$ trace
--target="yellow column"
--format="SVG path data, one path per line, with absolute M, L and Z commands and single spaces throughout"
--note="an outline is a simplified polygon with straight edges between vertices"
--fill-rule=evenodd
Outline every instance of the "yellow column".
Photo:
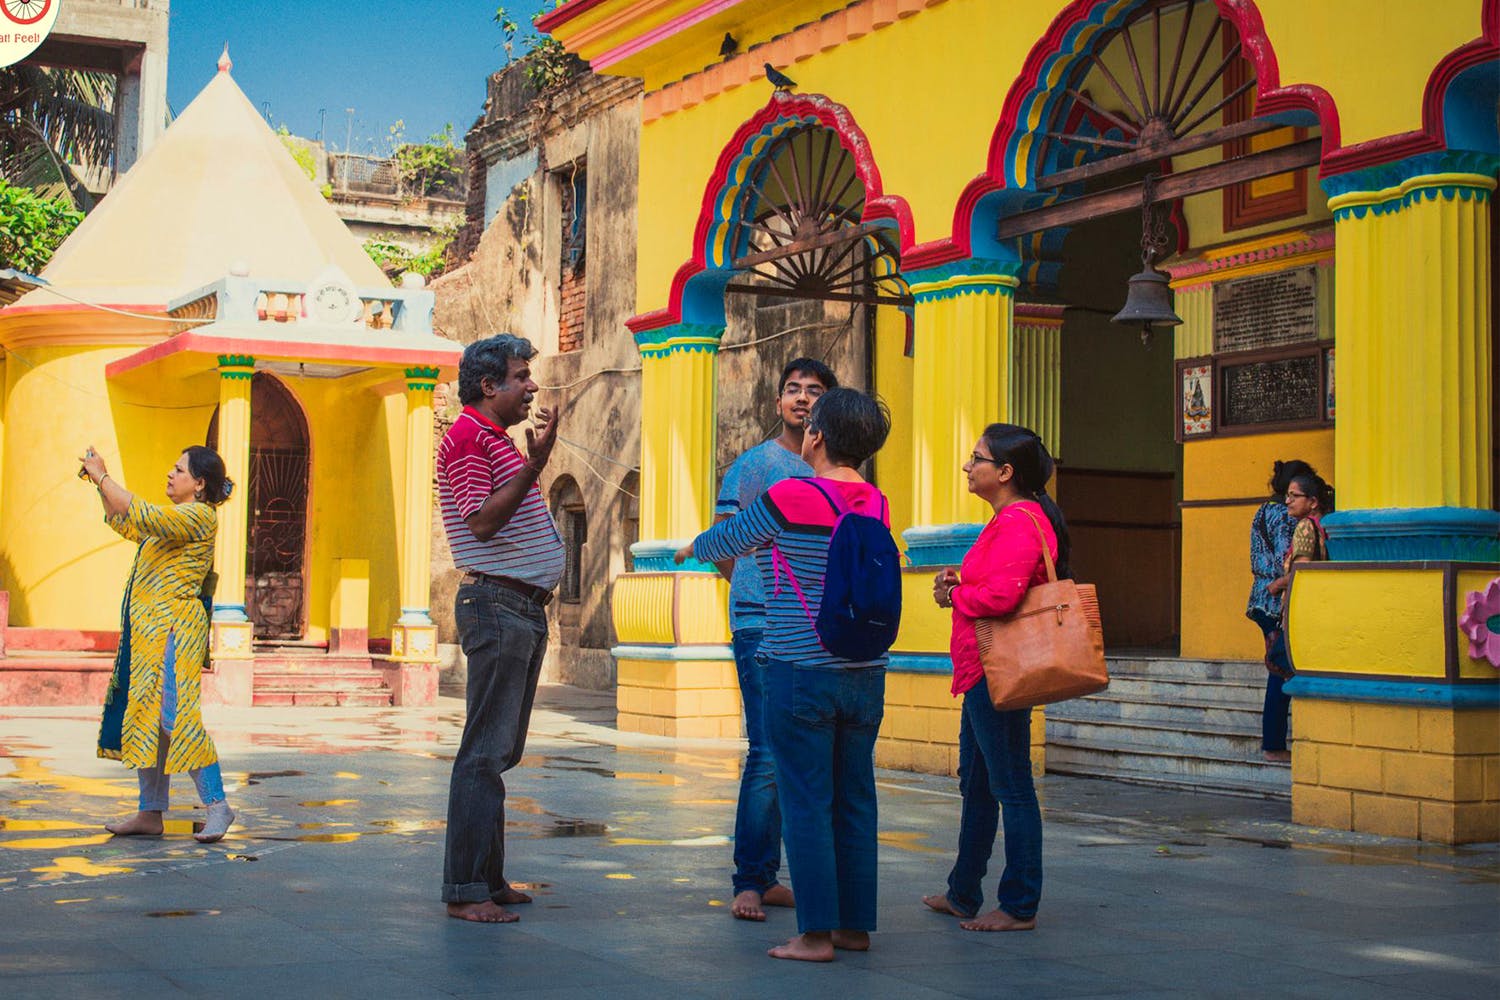
M 251 393 L 255 361 L 251 356 L 223 355 L 218 357 L 220 380 L 220 395 L 218 425 L 218 451 L 235 486 L 230 499 L 220 506 L 218 531 L 215 549 L 215 571 L 218 577 L 213 606 L 212 655 L 215 660 L 252 659 L 252 627 L 245 610 L 246 561 L 248 538 L 249 461 L 251 424 Z
M 403 514 L 399 556 L 400 605 L 401 615 L 392 630 L 391 654 L 393 659 L 420 662 L 437 662 L 436 629 L 430 616 L 433 449 L 433 393 L 439 373 L 438 368 L 415 367 L 405 369 L 406 387 L 406 467 Z
M 1491 463 L 1491 280 L 1489 196 L 1497 181 L 1487 173 L 1451 171 L 1415 176 L 1377 191 L 1348 191 L 1330 198 L 1336 229 L 1335 311 L 1341 328 L 1356 335 L 1339 339 L 1337 366 L 1336 480 L 1341 504 L 1347 508 L 1493 507 Z
M 958 564 L 993 511 L 968 492 L 962 467 L 986 424 L 1016 419 L 1013 407 L 1017 395 L 1026 400 L 1043 399 L 1028 368 L 1021 369 L 1021 385 L 1017 381 L 1013 296 L 1018 283 L 1015 266 L 996 261 L 972 259 L 905 275 L 916 300 L 912 376 L 912 526 L 903 532 L 910 564 L 903 576 L 903 614 L 900 634 L 890 656 L 885 716 L 876 748 L 877 762 L 883 766 L 937 773 L 957 773 L 958 703 L 951 697 L 950 616 L 930 599 L 933 573 Z M 1034 714 L 1032 760 L 1038 774 L 1044 765 L 1042 714 Z
M 723 327 L 681 324 L 636 335 L 643 366 L 642 400 L 641 541 L 632 547 L 634 571 L 615 579 L 611 606 L 619 645 L 612 650 L 617 662 L 617 726 L 623 731 L 686 737 L 739 736 L 740 702 L 727 625 L 727 585 L 710 566 L 691 561 L 679 567 L 672 560 L 675 550 L 710 525 L 716 489 L 716 354 Z
M 944 529 L 963 524 L 973 525 L 973 531 L 959 530 L 953 538 L 965 547 L 992 513 L 984 503 L 968 493 L 961 468 L 984 426 L 1010 416 L 1013 293 L 1018 281 L 996 262 L 973 260 L 908 276 L 916 302 L 913 391 L 914 481 L 914 530 L 907 535 L 908 544 L 929 542 L 930 529 Z M 936 541 L 953 532 L 939 531 Z
M 1040 435 L 1053 458 L 1060 458 L 1061 388 L 1061 359 L 1063 306 L 1054 304 L 1016 303 L 1014 307 L 1014 339 L 1011 393 L 1011 421 L 1030 428 Z
M 1450 843 L 1500 840 L 1500 792 L 1488 777 L 1500 772 L 1500 665 L 1481 661 L 1459 630 L 1459 616 L 1500 572 L 1500 513 L 1493 510 L 1490 205 L 1499 158 L 1449 150 L 1323 180 L 1335 221 L 1335 311 L 1337 318 L 1335 473 L 1339 511 L 1324 518 L 1333 560 L 1297 570 L 1288 600 L 1288 635 L 1298 675 L 1285 689 L 1297 701 L 1293 770 L 1293 819 L 1303 823 Z
M 643 371 L 640 533 L 643 541 L 688 540 L 710 524 L 716 487 L 715 471 L 717 414 L 716 405 L 716 359 L 721 327 L 681 325 L 639 336 Z

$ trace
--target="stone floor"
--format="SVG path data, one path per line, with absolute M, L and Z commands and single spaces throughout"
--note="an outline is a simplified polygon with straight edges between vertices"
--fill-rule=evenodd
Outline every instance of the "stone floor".
M 448 767 L 461 725 L 462 703 L 445 698 L 434 709 L 220 709 L 209 714 L 240 823 L 222 844 L 204 848 L 190 840 L 191 785 L 178 778 L 176 820 L 165 839 L 111 841 L 98 822 L 133 810 L 135 780 L 124 768 L 91 756 L 98 715 L 90 709 L 5 709 L 0 715 L 0 994 L 7 998 L 68 996 L 361 997 L 901 997 L 1388 997 L 1500 995 L 1500 852 L 1494 845 L 1455 849 L 1291 827 L 1284 803 L 1157 791 L 1103 781 L 1051 777 L 1044 783 L 1047 883 L 1038 930 L 1029 934 L 975 935 L 920 907 L 918 896 L 942 888 L 958 821 L 955 780 L 881 771 L 881 910 L 873 950 L 823 967 L 769 960 L 764 949 L 796 932 L 793 913 L 775 910 L 763 926 L 731 920 L 726 903 L 739 746 L 731 742 L 674 741 L 617 734 L 610 697 L 561 687 L 543 689 L 526 758 L 511 776 L 511 876 L 538 897 L 514 926 L 479 926 L 446 919 L 437 900 Z

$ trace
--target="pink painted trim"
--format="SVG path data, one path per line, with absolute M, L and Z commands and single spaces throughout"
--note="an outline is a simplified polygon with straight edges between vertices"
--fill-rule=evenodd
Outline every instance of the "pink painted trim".
M 913 239 L 914 225 L 910 207 L 903 197 L 884 194 L 880 174 L 866 136 L 846 108 L 821 96 L 775 92 L 763 108 L 740 126 L 722 150 L 705 188 L 693 236 L 692 255 L 673 275 L 666 308 L 634 316 L 626 321 L 627 328 L 636 334 L 681 322 L 682 298 L 689 280 L 706 269 L 705 245 L 715 219 L 715 206 L 733 165 L 743 153 L 751 138 L 768 125 L 782 119 L 811 117 L 837 133 L 855 160 L 855 167 L 865 188 L 865 209 L 861 221 L 891 219 L 896 222 L 903 254 Z
M 1188 280 L 1219 271 L 1231 269 L 1250 264 L 1310 253 L 1331 252 L 1334 246 L 1334 232 L 1330 227 L 1310 234 L 1307 239 L 1273 245 L 1254 250 L 1166 267 L 1173 280 Z
M 534 20 L 533 23 L 537 30 L 548 33 L 608 0 L 572 0 L 560 7 Z
M 72 303 L 63 303 L 52 305 L 26 306 L 9 306 L 0 311 L 0 320 L 14 316 L 39 314 L 82 313 L 94 313 L 98 311 L 92 305 L 88 306 Z M 159 315 L 166 315 L 166 308 L 164 304 L 101 303 L 107 308 Z M 126 320 L 131 317 L 119 317 Z
M 742 0 L 710 0 L 633 39 L 590 60 L 591 67 L 595 72 L 599 72 L 708 18 L 739 5 Z
M 208 336 L 187 331 L 106 365 L 106 378 L 114 378 L 177 353 L 192 352 L 208 355 L 233 354 L 272 358 L 291 357 L 342 362 L 349 364 L 379 364 L 436 366 L 454 371 L 462 348 L 456 343 L 451 351 L 366 347 L 351 348 L 345 345 L 306 344 L 232 337 Z
M 116 630 L 85 630 L 11 626 L 5 629 L 5 646 L 8 651 L 26 650 L 41 651 L 91 652 L 113 652 L 117 647 L 120 633 Z
M 1013 305 L 1013 311 L 1016 322 L 1021 322 L 1025 319 L 1062 320 L 1066 306 L 1061 304 L 1035 303 L 1018 302 Z

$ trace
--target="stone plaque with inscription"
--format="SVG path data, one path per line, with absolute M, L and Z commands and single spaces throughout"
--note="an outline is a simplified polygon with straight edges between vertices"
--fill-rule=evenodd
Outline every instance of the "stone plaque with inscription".
M 1219 282 L 1213 286 L 1213 350 L 1217 354 L 1291 346 L 1315 342 L 1318 337 L 1318 315 L 1316 267 L 1306 266 Z
M 1325 403 L 1318 355 L 1222 366 L 1221 425 L 1228 426 L 1317 421 L 1323 417 Z

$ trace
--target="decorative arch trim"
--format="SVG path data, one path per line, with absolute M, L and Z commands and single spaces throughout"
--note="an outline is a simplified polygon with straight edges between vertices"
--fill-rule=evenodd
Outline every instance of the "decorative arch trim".
M 1054 85 L 1073 61 L 1099 34 L 1120 24 L 1144 0 L 1074 0 L 1055 19 L 1028 55 L 1003 104 L 1000 119 L 991 139 L 984 173 L 964 188 L 955 209 L 951 236 L 915 246 L 906 258 L 912 267 L 933 266 L 968 256 L 971 251 L 971 229 L 978 204 L 985 196 L 1001 190 L 1020 190 L 1035 181 L 1016 167 L 1030 152 L 1030 137 L 1041 121 Z M 1245 52 L 1257 71 L 1257 112 L 1268 115 L 1294 111 L 1310 111 L 1317 117 L 1321 131 L 1325 159 L 1339 149 L 1339 117 L 1334 100 L 1323 88 L 1309 84 L 1282 85 L 1275 54 L 1266 36 L 1263 21 L 1253 0 L 1214 0 L 1220 15 L 1236 27 Z
M 691 258 L 679 267 L 672 280 L 666 308 L 633 316 L 625 325 L 636 334 L 683 322 L 683 298 L 692 279 L 708 270 L 729 271 L 729 244 L 742 188 L 759 155 L 776 136 L 797 125 L 818 124 L 835 132 L 854 160 L 856 170 L 865 189 L 865 209 L 861 221 L 892 220 L 899 233 L 903 251 L 913 243 L 915 233 L 910 207 L 902 197 L 884 195 L 880 173 L 865 135 L 846 108 L 822 96 L 776 92 L 761 110 L 741 125 L 726 144 L 706 185 L 693 237 Z

